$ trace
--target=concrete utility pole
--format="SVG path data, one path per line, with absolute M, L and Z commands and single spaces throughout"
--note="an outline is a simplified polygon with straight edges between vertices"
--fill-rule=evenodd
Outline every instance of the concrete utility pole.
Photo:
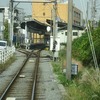
M 96 26 L 95 25 L 95 20 L 96 8 L 96 0 L 91 0 L 91 15 L 92 23 L 92 27 Z
M 12 46 L 13 36 L 13 0 L 10 0 L 9 5 L 9 10 L 10 22 L 10 37 L 9 35 L 10 39 L 9 37 L 10 41 L 10 46 Z
M 87 2 L 87 6 L 86 15 L 87 18 L 85 19 L 87 20 L 86 23 L 87 25 L 88 21 L 87 23 L 88 19 L 88 12 L 89 6 L 89 2 Z
M 71 76 L 72 62 L 72 57 L 71 59 L 72 54 L 71 56 L 72 50 L 72 26 L 73 16 L 72 18 L 73 8 L 72 10 L 73 6 L 73 0 L 68 0 L 68 29 L 67 42 L 67 52 L 66 50 L 67 56 L 66 54 L 67 58 L 66 56 L 67 60 L 66 73 L 66 78 L 69 80 L 71 80 Z
M 57 0 L 54 1 L 53 10 L 53 47 L 55 44 L 55 42 L 57 34 Z M 54 46 L 53 49 L 55 50 Z M 54 54 L 53 57 L 54 59 Z M 55 52 L 54 53 L 55 55 Z
M 54 43 L 57 33 L 57 0 L 54 1 L 53 10 L 53 41 Z

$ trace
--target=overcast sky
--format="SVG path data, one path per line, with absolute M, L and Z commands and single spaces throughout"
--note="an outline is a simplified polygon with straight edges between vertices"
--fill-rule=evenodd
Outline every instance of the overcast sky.
M 90 0 L 73 0 L 73 2 L 77 8 L 79 8 L 83 12 L 83 17 L 85 17 L 86 16 L 86 9 L 87 9 L 87 6 L 86 5 L 87 5 L 87 1 L 90 1 Z M 31 3 L 28 3 L 28 4 L 27 3 L 21 3 L 17 6 L 24 9 L 25 12 L 27 15 L 30 15 L 32 13 L 32 6 L 31 6 Z M 0 0 L 0 7 L 3 7 L 4 6 L 6 7 L 6 6 L 9 6 L 9 0 Z M 100 0 L 96 0 L 98 4 L 100 4 Z M 63 1 L 68 1 L 68 0 L 63 0 Z M 25 0 L 23 0 L 24 2 Z M 37 1 L 37 0 L 34 0 Z M 100 14 L 98 13 L 100 15 Z M 18 1 L 18 0 L 17 0 Z M 22 1 L 22 0 L 21 0 Z M 14 3 L 15 4 L 15 3 Z M 100 12 L 100 11 L 99 12 Z
M 83 11 L 83 5 L 86 5 L 87 2 L 88 0 L 73 0 L 73 2 L 75 5 L 77 7 Z M 30 14 L 31 13 L 31 9 L 32 9 L 30 2 L 29 4 L 24 3 L 22 4 L 21 2 L 18 6 L 17 6 L 25 9 L 25 11 L 27 14 Z M 2 6 L 9 6 L 9 0 L 0 0 L 0 7 L 2 7 Z M 68 1 L 68 0 L 64 0 L 64 1 Z M 23 0 L 24 2 L 25 0 Z M 35 0 L 36 2 L 37 0 Z M 22 1 L 22 0 L 21 0 Z M 84 4 L 83 3 L 84 3 Z M 82 4 L 83 4 L 83 5 Z M 86 8 L 86 7 L 85 7 Z

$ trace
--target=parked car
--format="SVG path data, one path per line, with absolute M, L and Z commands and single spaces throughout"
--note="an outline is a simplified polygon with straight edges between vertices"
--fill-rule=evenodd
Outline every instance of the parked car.
M 0 49 L 6 49 L 7 47 L 7 41 L 0 40 Z

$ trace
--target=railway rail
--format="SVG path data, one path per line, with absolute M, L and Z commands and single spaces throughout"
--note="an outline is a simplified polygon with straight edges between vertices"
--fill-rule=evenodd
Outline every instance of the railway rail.
M 13 78 L 2 94 L 0 97 L 0 100 L 12 100 L 10 99 L 14 100 L 18 99 L 16 100 L 35 100 L 35 94 L 36 88 L 37 76 L 39 63 L 40 53 L 41 50 L 40 50 L 36 52 L 30 51 L 32 52 L 26 52 L 28 53 L 24 52 L 26 55 L 27 53 L 27 58 L 24 62 L 21 68 L 20 69 Z M 32 55 L 35 55 L 36 58 L 33 58 Z

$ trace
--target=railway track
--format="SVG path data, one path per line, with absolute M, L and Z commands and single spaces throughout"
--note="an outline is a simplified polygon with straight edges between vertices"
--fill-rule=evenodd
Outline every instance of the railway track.
M 40 50 L 34 53 L 34 52 L 27 53 L 27 58 L 20 69 L 13 78 L 2 94 L 0 97 L 0 100 L 35 100 L 36 83 L 37 81 L 37 75 L 39 63 L 40 54 Z M 30 56 L 35 55 L 36 57 L 37 58 L 33 58 Z

